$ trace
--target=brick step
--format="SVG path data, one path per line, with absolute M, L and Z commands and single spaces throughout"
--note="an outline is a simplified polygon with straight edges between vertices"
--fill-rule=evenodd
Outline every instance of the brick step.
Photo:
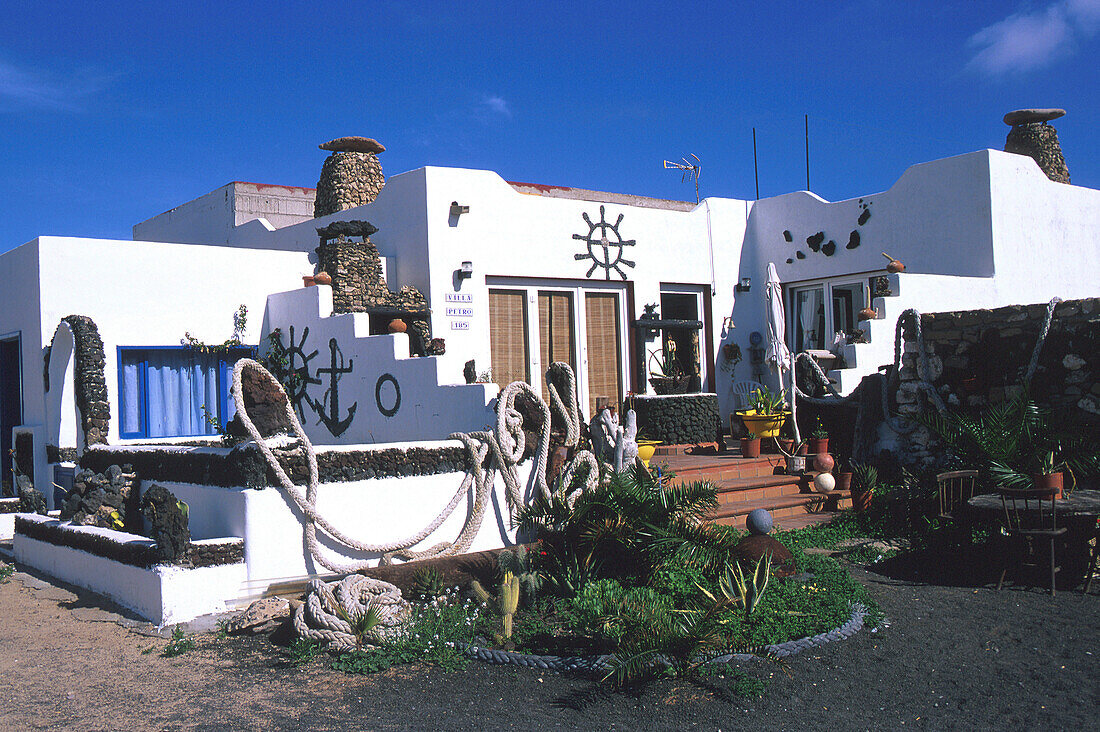
M 779 531 L 783 531 L 799 529 L 830 522 L 838 515 L 838 512 L 823 511 L 819 513 L 804 513 L 800 515 L 787 516 L 776 520 L 774 530 Z
M 742 458 L 737 453 L 726 456 L 709 456 L 703 457 L 687 456 L 683 458 L 663 461 L 651 461 L 651 463 L 674 471 L 679 480 L 698 480 L 707 479 L 715 481 L 731 478 L 774 475 L 776 467 L 785 464 L 781 458 L 774 456 L 762 456 L 758 458 Z
M 798 495 L 803 492 L 804 481 L 800 476 L 778 475 L 774 476 L 727 479 L 715 482 L 718 492 L 719 505 L 723 506 L 736 504 L 745 501 L 775 498 Z
M 771 513 L 774 521 L 779 524 L 783 521 L 809 513 L 834 512 L 850 504 L 850 495 L 846 492 L 835 491 L 828 495 L 816 493 L 803 493 L 772 498 L 760 498 L 752 500 L 745 500 L 720 506 L 710 517 L 713 522 L 738 528 L 743 528 L 748 514 L 758 508 L 764 508 Z

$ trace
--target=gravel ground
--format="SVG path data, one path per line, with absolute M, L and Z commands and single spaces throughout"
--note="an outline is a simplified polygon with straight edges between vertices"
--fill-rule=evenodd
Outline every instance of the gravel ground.
M 728 679 L 715 678 L 692 682 L 665 680 L 633 694 L 608 692 L 587 679 L 475 663 L 455 674 L 410 666 L 373 677 L 345 676 L 319 660 L 299 669 L 288 664 L 282 649 L 259 637 L 219 639 L 210 633 L 196 636 L 196 650 L 171 660 L 158 655 L 165 642 L 120 626 L 87 595 L 16 577 L 0 588 L 0 729 L 142 730 L 147 729 L 223 730 L 450 729 L 733 729 L 744 728 L 858 730 L 921 729 L 1093 729 L 1100 700 L 1100 594 L 1065 590 L 1054 599 L 1039 589 L 1009 587 L 999 593 L 964 578 L 927 574 L 918 568 L 946 566 L 932 557 L 918 564 L 900 562 L 852 571 L 884 609 L 888 621 L 873 633 L 867 628 L 851 639 L 793 657 L 783 667 L 758 659 L 745 665 L 746 672 L 769 683 L 762 699 L 739 698 Z

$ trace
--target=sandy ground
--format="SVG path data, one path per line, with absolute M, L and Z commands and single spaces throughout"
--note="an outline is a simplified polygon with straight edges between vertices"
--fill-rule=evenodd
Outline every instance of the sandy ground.
M 883 607 L 888 618 L 886 626 L 790 659 L 787 669 L 759 660 L 746 665 L 747 672 L 770 683 L 762 699 L 735 697 L 727 680 L 661 681 L 636 694 L 610 693 L 587 679 L 477 664 L 455 674 L 412 667 L 373 677 L 347 676 L 330 669 L 323 659 L 301 668 L 290 665 L 284 651 L 262 637 L 218 638 L 214 633 L 196 634 L 197 649 L 174 659 L 160 656 L 166 641 L 146 626 L 121 627 L 119 617 L 88 596 L 20 574 L 0 586 L 0 729 L 145 730 L 539 729 L 549 727 L 580 729 L 852 729 L 1094 729 L 1100 696 L 1100 592 L 1065 591 L 1055 599 L 1037 589 L 1008 588 L 999 593 L 966 580 L 922 579 L 907 566 L 853 570 Z

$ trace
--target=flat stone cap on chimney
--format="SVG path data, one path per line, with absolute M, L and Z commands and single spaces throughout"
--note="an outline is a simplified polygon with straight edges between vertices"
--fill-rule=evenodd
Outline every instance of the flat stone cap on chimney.
M 319 149 L 336 152 L 346 152 L 381 153 L 385 151 L 385 147 L 377 141 L 371 138 L 355 136 L 349 136 L 334 139 L 319 145 Z
M 1067 112 L 1063 109 L 1057 108 L 1051 108 L 1047 109 L 1022 109 L 1009 112 L 1004 117 L 1004 123 L 1011 126 L 1033 123 L 1044 123 L 1064 116 Z

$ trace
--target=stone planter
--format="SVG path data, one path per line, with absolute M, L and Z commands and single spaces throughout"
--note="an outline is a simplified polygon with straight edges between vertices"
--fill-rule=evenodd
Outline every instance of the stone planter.
M 1049 490 L 1053 489 L 1055 491 L 1054 498 L 1059 500 L 1063 495 L 1063 472 L 1056 472 L 1049 474 L 1031 474 L 1033 486 L 1037 489 Z

